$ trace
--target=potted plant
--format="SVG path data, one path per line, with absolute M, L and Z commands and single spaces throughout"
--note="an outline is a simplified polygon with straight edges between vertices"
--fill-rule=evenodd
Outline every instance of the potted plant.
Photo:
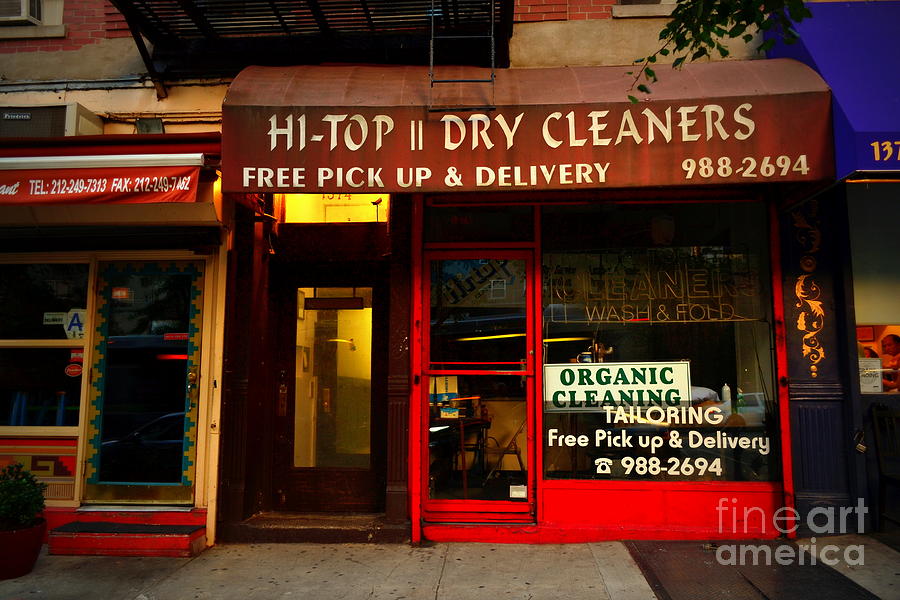
M 0 469 L 0 580 L 19 577 L 31 571 L 39 555 L 43 540 L 46 524 L 42 514 L 45 504 L 43 492 L 47 485 L 39 481 L 19 463 L 15 463 Z

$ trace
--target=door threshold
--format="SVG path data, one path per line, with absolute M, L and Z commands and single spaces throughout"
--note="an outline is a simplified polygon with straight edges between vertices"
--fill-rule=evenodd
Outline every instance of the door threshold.
M 132 505 L 128 504 L 122 505 L 83 505 L 77 508 L 75 512 L 192 512 L 195 508 L 191 506 L 153 505 Z
M 409 541 L 410 527 L 408 522 L 399 523 L 387 522 L 384 513 L 307 513 L 271 511 L 259 513 L 239 523 L 227 523 L 220 527 L 220 539 L 229 542 L 277 542 L 296 543 L 300 542 L 323 543 L 401 543 Z
M 294 523 L 301 527 L 304 522 L 316 522 L 340 524 L 344 523 L 350 526 L 359 525 L 378 520 L 382 520 L 386 517 L 384 513 L 337 513 L 284 511 L 263 511 L 253 516 L 249 520 L 275 520 L 285 523 Z

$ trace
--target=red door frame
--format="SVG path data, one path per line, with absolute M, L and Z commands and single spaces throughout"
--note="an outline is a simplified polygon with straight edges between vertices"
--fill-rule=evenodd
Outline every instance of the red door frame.
M 535 296 L 530 286 L 534 286 L 534 254 L 532 250 L 473 249 L 469 246 L 465 248 L 428 250 L 423 253 L 421 298 L 423 318 L 421 351 L 422 371 L 422 385 L 416 402 L 419 406 L 419 418 L 411 423 L 417 423 L 423 433 L 429 425 L 429 414 L 424 408 L 428 400 L 428 382 L 432 376 L 453 375 L 502 375 L 525 376 L 528 380 L 526 390 L 526 428 L 528 473 L 527 477 L 528 503 L 497 500 L 435 500 L 426 497 L 428 474 L 428 445 L 420 444 L 420 455 L 419 486 L 422 491 L 423 515 L 426 520 L 435 520 L 439 522 L 455 522 L 461 520 L 469 522 L 534 522 L 536 502 L 535 454 L 534 450 L 535 378 Z M 429 319 L 426 313 L 431 304 L 431 291 L 429 267 L 433 260 L 500 259 L 521 260 L 525 261 L 526 295 L 526 361 L 525 370 L 499 368 L 484 370 L 460 368 L 456 369 L 430 369 L 430 332 Z

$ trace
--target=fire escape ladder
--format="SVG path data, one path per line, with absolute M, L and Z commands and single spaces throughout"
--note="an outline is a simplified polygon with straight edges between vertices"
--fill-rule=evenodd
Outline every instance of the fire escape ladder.
M 495 45 L 496 9 L 494 0 L 485 0 L 481 3 L 490 16 L 485 22 L 481 23 L 474 19 L 474 29 L 469 22 L 463 27 L 459 27 L 461 19 L 458 10 L 451 15 L 447 0 L 431 0 L 430 15 L 429 66 L 429 111 L 489 111 L 495 109 L 495 88 L 496 50 Z M 489 77 L 455 78 L 436 75 L 435 64 L 436 46 L 441 46 L 444 40 L 451 43 L 467 42 L 484 44 L 489 55 Z M 460 101 L 452 103 L 442 102 L 435 104 L 435 86 L 458 84 L 478 86 L 488 86 L 481 102 L 473 104 Z M 465 3 L 453 2 L 458 9 L 460 3 L 472 8 L 473 3 Z M 443 65 L 446 61 L 438 60 Z

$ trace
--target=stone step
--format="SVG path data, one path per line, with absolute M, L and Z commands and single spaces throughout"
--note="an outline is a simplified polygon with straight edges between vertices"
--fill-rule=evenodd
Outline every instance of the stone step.
M 223 526 L 221 533 L 223 541 L 237 543 L 402 543 L 408 541 L 408 524 L 386 522 L 382 514 L 349 515 L 345 514 L 337 515 L 272 512 L 266 512 L 254 516 L 240 523 L 227 524 Z

